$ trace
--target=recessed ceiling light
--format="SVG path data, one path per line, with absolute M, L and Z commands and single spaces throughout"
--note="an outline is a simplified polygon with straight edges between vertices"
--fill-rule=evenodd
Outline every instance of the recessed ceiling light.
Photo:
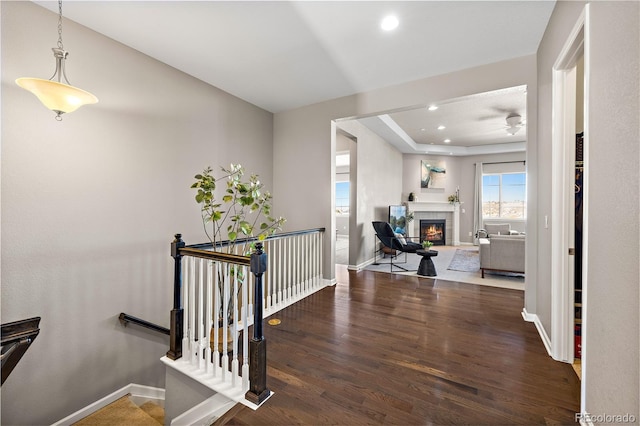
M 395 29 L 399 26 L 399 21 L 397 17 L 393 15 L 389 15 L 384 18 L 381 23 L 381 28 L 386 31 L 390 31 Z
M 438 106 L 434 105 L 432 105 L 428 107 L 429 112 L 430 111 L 434 111 L 438 109 Z
M 449 143 L 452 141 L 450 139 L 446 139 L 445 138 L 444 143 Z
M 421 128 L 420 131 L 426 131 L 426 128 Z
M 446 127 L 443 125 L 439 125 L 437 129 L 440 130 L 444 130 Z
M 449 155 L 453 155 L 453 153 L 451 152 L 449 152 Z

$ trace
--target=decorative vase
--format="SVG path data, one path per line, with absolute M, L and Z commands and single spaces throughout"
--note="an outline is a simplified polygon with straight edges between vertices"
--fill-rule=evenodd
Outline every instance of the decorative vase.
M 226 348 L 228 354 L 233 350 L 233 338 L 232 325 L 227 325 Z M 218 329 L 218 346 L 217 351 L 223 354 L 224 345 L 223 328 L 221 325 Z M 213 326 L 210 331 L 210 345 L 212 352 L 216 352 L 215 343 L 215 335 L 214 333 L 215 329 Z
M 415 197 L 413 192 L 411 192 L 408 197 L 408 201 L 410 202 L 414 201 L 414 199 Z

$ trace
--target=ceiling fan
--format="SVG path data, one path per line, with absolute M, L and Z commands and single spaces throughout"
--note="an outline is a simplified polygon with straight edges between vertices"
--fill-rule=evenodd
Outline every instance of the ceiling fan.
M 511 135 L 515 135 L 525 124 L 520 115 L 516 113 L 510 113 L 506 118 L 507 125 L 505 129 L 507 133 Z

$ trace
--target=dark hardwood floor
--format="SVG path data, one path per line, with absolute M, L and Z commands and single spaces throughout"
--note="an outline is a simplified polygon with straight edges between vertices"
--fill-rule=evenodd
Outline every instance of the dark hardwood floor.
M 534 325 L 522 320 L 523 292 L 519 291 L 365 271 L 355 273 L 342 268 L 338 272 L 338 283 L 274 315 L 283 322 L 277 326 L 264 325 L 268 348 L 268 386 L 275 393 L 257 412 L 245 407 L 236 409 L 215 424 L 242 425 L 269 425 L 305 424 L 314 425 L 388 424 L 405 425 L 434 424 L 510 425 L 515 424 L 574 424 L 574 413 L 579 411 L 580 382 L 569 364 L 557 362 L 548 356 Z

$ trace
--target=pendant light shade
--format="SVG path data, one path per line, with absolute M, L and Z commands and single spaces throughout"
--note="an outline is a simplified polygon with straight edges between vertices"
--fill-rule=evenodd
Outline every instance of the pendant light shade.
M 18 78 L 15 83 L 32 93 L 49 109 L 55 112 L 57 120 L 61 120 L 61 114 L 72 112 L 84 105 L 98 103 L 97 97 L 90 93 L 81 89 L 71 86 L 66 76 L 65 63 L 68 53 L 63 47 L 62 38 L 62 0 L 59 0 L 58 41 L 58 47 L 52 49 L 56 60 L 56 69 L 53 76 L 48 80 L 37 78 Z M 67 84 L 60 82 L 63 77 Z
M 20 78 L 15 81 L 19 86 L 31 92 L 49 109 L 57 113 L 58 116 L 64 113 L 69 113 L 74 111 L 80 107 L 87 104 L 93 104 L 98 102 L 97 97 L 90 93 L 70 85 L 60 83 L 50 80 L 35 78 Z

